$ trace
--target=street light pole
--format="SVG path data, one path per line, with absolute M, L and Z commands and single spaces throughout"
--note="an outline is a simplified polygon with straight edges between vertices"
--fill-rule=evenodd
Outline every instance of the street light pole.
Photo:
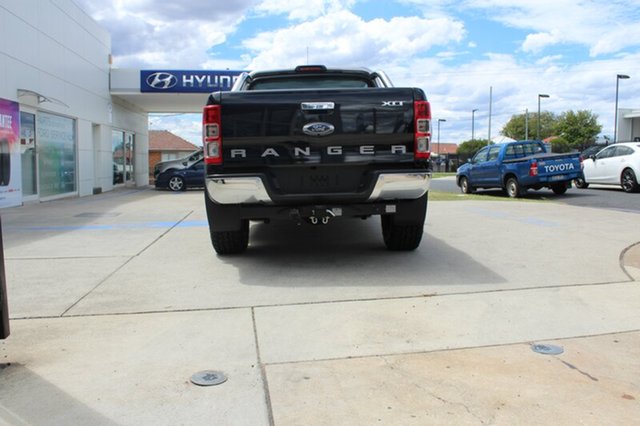
M 541 112 L 540 107 L 540 99 L 543 98 L 547 98 L 551 97 L 547 94 L 538 94 L 538 107 L 537 126 L 537 130 L 536 139 L 540 141 L 540 121 L 541 115 L 540 117 Z
M 615 107 L 614 129 L 614 134 L 613 143 L 617 143 L 617 137 L 618 117 L 618 106 L 619 84 L 619 80 L 622 79 L 629 79 L 630 77 L 631 76 L 621 74 L 617 74 L 616 79 L 616 86 Z
M 528 123 L 528 109 L 525 109 L 525 140 L 528 140 L 528 128 L 529 130 Z
M 437 128 L 438 132 L 437 137 L 437 151 L 438 161 L 440 160 L 439 155 L 440 157 L 440 123 L 442 122 L 446 122 L 446 119 L 438 119 L 437 122 Z
M 475 139 L 475 112 L 479 110 L 477 109 L 472 109 L 472 136 L 471 140 L 474 141 Z

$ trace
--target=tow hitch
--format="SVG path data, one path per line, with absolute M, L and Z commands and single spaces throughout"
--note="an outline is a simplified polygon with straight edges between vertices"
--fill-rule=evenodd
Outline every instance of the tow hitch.
M 308 217 L 308 221 L 313 225 L 319 225 L 317 224 L 327 225 L 331 219 L 337 215 L 329 208 L 318 211 L 314 209 L 311 212 L 311 216 Z
M 314 207 L 309 208 L 297 209 L 292 209 L 288 215 L 299 223 L 303 219 L 312 225 L 327 225 L 333 217 L 342 216 L 342 209 L 340 208 Z

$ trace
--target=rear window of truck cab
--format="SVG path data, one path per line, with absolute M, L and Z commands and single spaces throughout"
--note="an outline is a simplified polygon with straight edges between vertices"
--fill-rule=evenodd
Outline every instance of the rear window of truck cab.
M 362 88 L 373 87 L 372 83 L 365 79 L 353 76 L 308 76 L 292 75 L 294 76 L 260 78 L 253 81 L 249 84 L 247 90 L 272 90 L 295 89 L 329 89 L 352 88 Z
M 533 142 L 527 143 L 518 143 L 507 146 L 505 153 L 505 159 L 510 159 L 527 157 L 536 154 L 545 152 L 544 151 L 543 147 L 537 143 Z

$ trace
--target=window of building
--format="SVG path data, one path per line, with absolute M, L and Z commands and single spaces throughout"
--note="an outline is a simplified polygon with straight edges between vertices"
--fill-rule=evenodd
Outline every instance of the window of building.
M 38 168 L 40 196 L 47 197 L 76 192 L 76 143 L 75 120 L 65 117 L 43 112 L 38 112 L 36 120 L 37 141 L 39 150 L 38 157 Z

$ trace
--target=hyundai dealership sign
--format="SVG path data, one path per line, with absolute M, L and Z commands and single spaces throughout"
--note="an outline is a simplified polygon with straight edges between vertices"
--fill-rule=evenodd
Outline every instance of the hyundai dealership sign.
M 231 88 L 242 71 L 213 71 L 197 70 L 193 71 L 177 70 L 140 70 L 140 88 L 141 92 L 193 93 L 207 93 L 215 91 L 226 91 L 231 89 Z

